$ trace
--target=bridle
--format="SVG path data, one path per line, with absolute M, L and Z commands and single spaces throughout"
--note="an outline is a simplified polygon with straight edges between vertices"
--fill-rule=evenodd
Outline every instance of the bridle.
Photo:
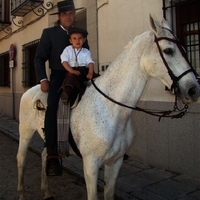
M 93 78 L 91 81 L 95 89 L 106 98 L 112 102 L 121 106 L 138 111 L 140 111 L 148 114 L 151 115 L 159 117 L 159 121 L 160 121 L 162 117 L 170 117 L 171 119 L 176 118 L 182 118 L 185 114 L 187 112 L 188 106 L 186 103 L 182 109 L 179 108 L 177 104 L 178 98 L 177 99 L 179 89 L 178 84 L 178 82 L 182 77 L 191 72 L 197 77 L 198 75 L 192 66 L 187 57 L 186 53 L 181 45 L 179 40 L 177 38 L 172 32 L 171 30 L 163 27 L 163 29 L 166 29 L 172 33 L 175 39 L 172 39 L 167 37 L 163 37 L 157 38 L 155 34 L 155 40 L 154 40 L 158 48 L 159 52 L 164 64 L 168 71 L 170 78 L 171 76 L 172 81 L 171 90 L 174 90 L 175 98 L 175 100 L 173 110 L 163 111 L 153 111 L 141 108 L 136 106 L 136 107 L 129 106 L 115 100 L 110 97 L 100 90 L 95 84 Z M 159 45 L 159 41 L 161 41 L 162 40 L 167 40 L 172 42 L 176 44 L 180 51 L 182 55 L 183 56 L 190 67 L 190 68 L 191 69 L 187 70 L 177 77 L 173 73 L 165 59 L 162 51 Z M 170 114 L 177 111 L 179 111 L 179 113 L 177 114 Z
M 167 37 L 163 37 L 157 38 L 155 34 L 155 40 L 154 40 L 158 48 L 159 52 L 164 64 L 166 67 L 168 71 L 169 75 L 171 78 L 173 82 L 171 86 L 171 90 L 175 90 L 174 91 L 178 88 L 178 81 L 184 76 L 188 73 L 193 72 L 196 77 L 198 76 L 198 75 L 192 66 L 187 57 L 186 53 L 177 37 L 175 36 L 171 30 L 164 27 L 162 28 L 165 29 L 169 31 L 174 37 L 176 39 L 172 39 Z M 178 77 L 174 75 L 172 71 L 168 65 L 168 64 L 165 59 L 161 49 L 158 42 L 162 40 L 167 40 L 176 44 L 182 55 L 183 56 L 190 67 L 191 68 L 187 70 L 180 75 Z

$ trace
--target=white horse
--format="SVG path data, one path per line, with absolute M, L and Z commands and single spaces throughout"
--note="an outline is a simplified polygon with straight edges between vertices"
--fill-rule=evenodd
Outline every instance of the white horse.
M 96 79 L 95 83 L 106 95 L 119 102 L 134 107 L 138 101 L 141 95 L 147 81 L 150 77 L 154 77 L 160 80 L 163 84 L 169 88 L 172 86 L 178 86 L 179 95 L 185 105 L 198 100 L 199 93 L 199 86 L 191 67 L 182 54 L 175 37 L 171 32 L 168 23 L 163 19 L 160 24 L 150 16 L 150 23 L 153 30 L 144 33 L 138 36 L 126 46 L 122 53 L 109 67 L 104 74 Z M 116 181 L 120 168 L 123 162 L 123 157 L 133 140 L 134 136 L 133 128 L 131 122 L 132 109 L 122 107 L 112 102 L 106 98 L 95 89 L 93 85 L 89 85 L 77 107 L 71 111 L 70 125 L 73 137 L 82 155 L 84 167 L 84 175 L 86 183 L 88 200 L 98 200 L 97 187 L 97 183 L 98 173 L 100 166 L 104 165 L 104 182 L 105 180 L 104 197 L 105 200 L 113 200 Z M 33 108 L 35 98 L 39 95 L 42 102 L 46 107 L 46 98 L 47 94 L 41 93 L 39 84 L 24 93 L 21 99 L 20 110 L 20 139 L 17 157 L 18 165 L 18 189 L 20 200 L 24 200 L 23 171 L 28 147 L 34 132 L 37 130 L 43 139 L 44 138 L 42 130 L 44 122 L 44 111 L 39 111 Z M 41 186 L 44 193 L 44 198 L 49 198 L 51 195 L 48 186 L 47 178 L 45 173 L 46 157 L 46 149 L 42 154 L 42 181 Z

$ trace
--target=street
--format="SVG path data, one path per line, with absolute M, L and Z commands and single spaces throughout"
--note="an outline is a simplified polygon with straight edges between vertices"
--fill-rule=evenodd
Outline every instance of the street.
M 186 174 L 180 174 L 166 170 L 160 169 L 137 162 L 130 158 L 124 162 L 119 173 L 115 191 L 115 199 L 126 200 L 200 200 L 200 180 L 189 176 Z M 17 121 L 5 116 L 0 115 L 0 200 L 19 200 L 17 192 L 17 167 L 16 156 L 18 147 L 19 133 L 19 124 Z M 63 166 L 66 171 L 63 171 L 63 175 L 58 177 L 49 177 L 49 183 L 52 193 L 56 200 L 86 200 L 86 190 L 83 178 L 83 162 L 78 156 L 72 155 L 63 160 Z M 25 180 L 26 200 L 42 200 L 43 196 L 40 190 L 40 180 L 41 162 L 39 154 L 43 149 L 43 142 L 37 133 L 33 138 L 30 146 L 32 150 L 28 152 L 25 175 Z M 104 185 L 103 176 L 104 169 L 102 167 L 99 172 L 98 184 L 99 188 L 103 188 Z M 99 193 L 99 200 L 103 199 L 102 189 Z M 34 150 L 37 154 L 33 153 Z
M 17 165 L 16 156 L 18 147 L 18 143 L 10 137 L 1 132 L 0 133 L 0 200 L 15 200 L 19 199 L 17 191 Z M 49 182 L 52 193 L 54 196 L 55 200 L 86 200 L 87 198 L 86 193 L 86 189 L 85 184 L 82 179 L 80 179 L 70 174 L 63 170 L 63 175 L 56 177 L 49 177 Z M 40 189 L 40 185 L 41 181 L 40 182 L 41 161 L 40 156 L 33 152 L 29 150 L 27 156 L 24 185 L 25 183 L 26 196 L 27 200 L 43 200 L 43 195 Z M 103 199 L 103 192 L 99 190 L 100 199 Z

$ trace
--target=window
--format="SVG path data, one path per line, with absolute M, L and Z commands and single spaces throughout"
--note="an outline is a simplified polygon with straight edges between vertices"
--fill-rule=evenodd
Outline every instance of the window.
M 102 74 L 105 70 L 106 72 L 106 70 L 109 66 L 110 63 L 101 63 L 103 64 L 99 64 L 99 74 Z
M 37 84 L 36 75 L 35 71 L 34 60 L 36 52 L 37 47 L 39 40 L 36 40 L 32 42 L 27 44 L 23 45 L 22 52 L 23 50 L 23 57 L 22 70 L 23 76 L 22 85 L 25 87 L 31 87 Z
M 9 60 L 9 52 L 5 52 L 7 53 L 0 54 L 0 86 L 3 87 L 9 87 L 10 85 L 10 75 Z
M 0 22 L 2 22 L 6 23 L 10 22 L 10 0 L 0 0 Z
M 200 71 L 200 1 L 198 0 L 163 0 L 163 10 L 164 16 L 167 20 L 167 21 L 171 22 L 173 31 L 174 31 L 186 50 L 188 58 L 192 64 L 192 65 L 196 70 L 199 75 Z

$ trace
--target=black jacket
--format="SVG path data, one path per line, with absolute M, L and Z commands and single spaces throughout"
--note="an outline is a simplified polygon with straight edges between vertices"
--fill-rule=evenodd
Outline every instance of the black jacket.
M 59 70 L 66 71 L 62 65 L 61 62 L 60 56 L 66 46 L 70 45 L 68 33 L 64 30 L 58 25 L 53 27 L 44 29 L 39 43 L 37 49 L 35 59 L 35 66 L 36 74 L 38 81 L 47 78 L 46 69 L 45 65 L 46 61 L 49 61 L 49 68 L 55 70 Z M 87 40 L 83 46 L 84 47 L 89 49 L 88 43 Z

